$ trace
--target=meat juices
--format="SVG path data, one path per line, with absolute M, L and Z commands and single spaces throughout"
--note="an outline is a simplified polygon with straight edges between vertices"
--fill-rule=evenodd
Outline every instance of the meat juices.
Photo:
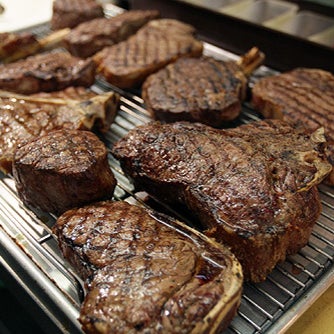
M 14 157 L 13 172 L 18 195 L 25 205 L 34 207 L 58 215 L 71 208 L 104 199 L 108 199 L 112 197 L 116 182 L 108 163 L 106 146 L 92 132 L 77 130 L 57 130 L 35 138 L 28 142 L 17 147 Z
M 320 183 L 331 170 L 331 166 L 327 161 L 324 154 L 324 136 L 320 129 L 312 134 L 308 134 L 278 120 L 254 122 L 229 130 L 218 130 L 202 124 L 181 122 L 177 123 L 163 124 L 156 122 L 133 129 L 111 149 L 113 154 L 119 160 L 124 171 L 134 182 L 137 189 L 142 189 L 162 200 L 172 203 L 183 203 L 199 218 L 207 234 L 219 241 L 230 246 L 232 251 L 242 264 L 245 278 L 256 282 L 264 280 L 278 262 L 284 260 L 287 254 L 296 252 L 307 243 L 312 229 L 320 213 L 321 206 L 316 185 Z
M 200 233 L 169 217 L 147 209 L 119 201 L 115 202 L 107 201 L 68 211 L 59 217 L 53 229 L 58 238 L 59 246 L 65 257 L 76 269 L 86 281 L 87 294 L 82 306 L 79 319 L 85 333 L 125 333 L 218 333 L 226 328 L 235 314 L 240 302 L 242 287 L 242 271 L 239 263 L 229 249 L 204 236 Z

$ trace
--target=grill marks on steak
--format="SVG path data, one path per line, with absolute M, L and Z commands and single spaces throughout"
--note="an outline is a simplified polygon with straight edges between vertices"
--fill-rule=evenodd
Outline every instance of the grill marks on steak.
M 112 121 L 115 118 L 119 103 L 119 94 L 111 92 L 95 96 L 87 100 L 76 100 L 46 97 L 42 97 L 19 95 L 8 92 L 0 91 L 0 169 L 6 173 L 10 173 L 12 164 L 14 149 L 18 143 L 46 133 L 52 130 L 64 128 L 69 129 L 97 130 L 104 132 L 108 130 Z M 63 94 L 58 92 L 59 95 Z
M 95 18 L 104 16 L 103 8 L 101 4 L 94 0 L 54 0 L 53 2 L 51 24 L 51 28 L 54 30 L 65 28 L 67 27 L 72 28 L 83 22 L 91 20 Z
M 99 18 L 82 23 L 71 31 L 64 40 L 65 47 L 74 55 L 84 58 L 91 56 L 105 47 L 113 45 L 127 38 L 149 21 L 159 17 L 159 12 L 154 10 L 131 10 L 113 17 L 107 18 Z
M 155 332 L 174 333 L 214 333 L 225 328 L 233 317 L 239 304 L 242 284 L 242 275 L 240 265 L 230 251 L 210 239 L 167 216 L 123 202 L 103 202 L 65 212 L 58 220 L 54 228 L 54 233 L 58 236 L 59 246 L 64 255 L 86 280 L 87 294 L 83 303 L 79 319 L 86 333 L 151 333 Z
M 29 141 L 17 147 L 14 154 L 13 169 L 13 174 L 17 191 L 19 196 L 25 205 L 34 207 L 58 215 L 69 209 L 99 200 L 108 199 L 112 197 L 116 182 L 108 163 L 106 147 L 93 132 L 77 130 L 66 130 L 62 129 L 50 132 L 44 135 L 36 137 Z
M 170 122 L 185 120 L 196 122 L 196 121 L 213 126 L 221 126 L 224 122 L 233 120 L 238 116 L 241 110 L 241 100 L 245 98 L 247 80 L 240 67 L 235 62 L 221 62 L 212 58 L 204 57 L 206 58 L 183 58 L 152 75 L 144 82 L 143 86 L 142 95 L 147 108 L 154 117 L 159 120 Z
M 240 114 L 241 108 L 241 103 L 246 97 L 247 79 L 246 75 L 260 65 L 263 60 L 262 54 L 258 49 L 253 48 L 237 62 L 231 61 L 220 61 L 211 57 L 191 58 L 182 58 L 153 74 L 149 76 L 143 84 L 142 95 L 147 108 L 155 119 L 168 122 L 185 121 L 200 122 L 215 127 L 223 126 L 224 122 L 233 120 Z
M 61 90 L 69 86 L 78 86 L 89 87 L 95 82 L 95 64 L 91 59 L 83 60 L 70 55 L 68 52 L 59 51 L 57 52 L 47 52 L 26 58 L 26 59 L 17 61 L 13 63 L 0 65 L 0 89 L 16 92 L 16 93 L 29 94 L 45 91 Z
M 320 131 L 310 136 L 280 121 L 269 121 L 252 123 L 232 130 L 217 130 L 201 124 L 181 123 L 165 124 L 153 123 L 131 130 L 127 136 L 116 143 L 112 150 L 127 175 L 133 179 L 136 186 L 165 201 L 184 203 L 200 220 L 208 234 L 229 245 L 242 264 L 246 279 L 257 281 L 263 280 L 279 261 L 285 259 L 286 254 L 295 252 L 307 243 L 312 228 L 320 212 L 320 204 L 316 186 L 331 171 L 331 166 L 322 155 L 324 138 Z
M 257 109 L 267 118 L 276 118 L 283 119 L 291 123 L 305 127 L 312 131 L 316 130 L 320 127 L 324 127 L 328 144 L 327 153 L 330 162 L 334 165 L 334 77 L 331 73 L 317 69 L 312 69 L 301 68 L 274 76 L 261 79 L 254 86 L 252 92 L 252 100 L 253 106 Z M 333 171 L 326 180 L 329 184 L 334 185 L 334 174 Z
M 121 88 L 129 88 L 134 87 L 140 84 L 145 80 L 147 76 L 181 57 L 190 56 L 199 57 L 202 53 L 203 47 L 202 42 L 194 38 L 195 29 L 191 26 L 176 20 L 168 19 L 161 19 L 151 21 L 126 40 L 110 47 L 105 48 L 93 57 L 98 67 L 98 71 L 112 84 Z

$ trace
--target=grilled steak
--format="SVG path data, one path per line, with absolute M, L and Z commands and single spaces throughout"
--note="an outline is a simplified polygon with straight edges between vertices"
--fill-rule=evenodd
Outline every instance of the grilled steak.
M 241 108 L 241 102 L 246 98 L 247 77 L 244 71 L 244 65 L 242 61 L 238 62 L 230 61 L 223 62 L 210 57 L 192 58 L 185 58 L 180 59 L 148 77 L 148 79 L 144 82 L 142 90 L 142 96 L 147 108 L 155 119 L 167 122 L 172 122 L 185 120 L 195 122 L 199 122 L 216 127 L 222 126 L 225 122 L 233 120 L 240 114 Z M 258 49 L 254 48 L 246 55 L 242 59 L 248 59 L 252 56 L 253 70 L 261 64 L 263 58 Z M 247 63 L 249 70 L 249 63 Z
M 186 56 L 201 56 L 203 47 L 202 42 L 194 38 L 195 28 L 176 20 L 168 19 L 161 19 L 159 20 L 153 20 L 148 23 L 137 32 L 126 40 L 115 45 L 105 48 L 93 57 L 98 66 L 98 71 L 102 73 L 108 82 L 122 88 L 130 88 L 139 85 L 147 76 L 179 58 Z
M 53 232 L 58 236 L 59 246 L 65 256 L 87 281 L 87 294 L 84 301 L 79 319 L 85 333 L 214 333 L 225 328 L 233 317 L 239 304 L 242 285 L 242 274 L 240 265 L 228 249 L 167 216 L 123 202 L 113 202 L 109 201 L 91 205 L 86 207 L 68 211 L 59 218 Z
M 9 32 L 0 33 L 0 60 L 9 62 L 22 58 L 22 53 L 24 57 L 24 55 L 27 51 L 30 55 L 38 50 L 39 50 L 40 46 L 39 42 L 33 34 L 28 32 L 18 33 Z
M 71 31 L 64 41 L 66 48 L 74 55 L 84 58 L 91 56 L 105 47 L 110 46 L 124 40 L 134 33 L 150 20 L 155 19 L 159 17 L 159 12 L 154 10 L 149 10 L 145 11 L 139 10 L 134 10 L 132 11 L 128 11 L 113 17 L 107 18 L 97 18 L 93 20 L 82 23 Z
M 99 200 L 111 198 L 116 185 L 116 181 L 109 166 L 107 156 L 107 150 L 105 146 L 96 135 L 88 131 L 62 129 L 49 132 L 45 135 L 39 136 L 17 147 L 14 154 L 13 169 L 13 174 L 18 195 L 25 205 L 34 207 L 58 215 L 69 209 Z
M 72 56 L 66 52 L 48 52 L 32 56 L 22 60 L 20 60 L 13 63 L 0 65 L 0 89 L 11 91 L 24 94 L 30 94 L 42 91 L 47 91 L 60 90 L 70 86 L 80 86 L 89 87 L 94 83 L 95 77 L 95 66 L 93 61 L 88 59 L 84 60 Z
M 51 24 L 51 29 L 55 30 L 67 27 L 72 28 L 83 22 L 91 20 L 95 18 L 104 16 L 103 8 L 101 4 L 95 0 L 54 0 L 53 2 Z
M 259 110 L 265 118 L 274 118 L 283 119 L 291 123 L 303 126 L 313 131 L 321 127 L 325 127 L 325 133 L 328 144 L 327 153 L 328 158 L 332 165 L 334 164 L 334 77 L 331 73 L 317 69 L 298 68 L 289 72 L 274 76 L 264 78 L 255 83 L 252 92 L 252 102 L 255 108 Z M 334 172 L 333 171 L 325 181 L 331 185 L 334 185 Z
M 14 149 L 18 142 L 29 140 L 36 136 L 42 135 L 52 130 L 64 128 L 69 129 L 83 129 L 87 130 L 94 129 L 104 132 L 108 130 L 118 110 L 119 98 L 118 94 L 111 92 L 96 96 L 88 100 L 81 101 L 66 99 L 49 98 L 51 97 L 42 98 L 31 96 L 17 95 L 12 93 L 0 91 L 0 170 L 6 173 L 11 172 Z
M 55 98 L 75 100 L 81 101 L 83 100 L 87 100 L 97 95 L 96 93 L 95 93 L 91 90 L 84 87 L 78 86 L 79 87 L 72 86 L 68 87 L 63 90 L 48 92 L 41 92 L 29 95 L 32 97 L 43 98 L 49 98 L 53 99 Z
M 278 261 L 284 260 L 287 254 L 296 252 L 307 243 L 312 228 L 320 212 L 320 203 L 316 186 L 331 171 L 331 166 L 322 155 L 324 138 L 320 130 L 310 136 L 278 120 L 251 123 L 232 130 L 219 130 L 197 123 L 175 123 L 163 125 L 157 122 L 133 129 L 113 147 L 112 152 L 120 161 L 123 169 L 134 181 L 136 186 L 165 201 L 184 203 L 200 220 L 207 234 L 219 241 L 228 244 L 243 266 L 245 278 L 256 282 L 265 279 Z

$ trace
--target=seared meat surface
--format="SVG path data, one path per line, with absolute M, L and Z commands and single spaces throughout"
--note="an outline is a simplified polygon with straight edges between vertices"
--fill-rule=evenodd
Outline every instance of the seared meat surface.
M 199 122 L 216 127 L 221 126 L 224 122 L 233 120 L 238 116 L 241 110 L 241 102 L 244 98 L 247 84 L 247 79 L 239 66 L 234 62 L 221 62 L 212 58 L 204 57 L 206 58 L 182 58 L 162 69 L 158 72 L 150 76 L 143 84 L 142 95 L 147 108 L 155 119 L 170 122 L 181 121 L 183 120 L 188 121 Z
M 29 96 L 21 95 L 0 91 L 0 170 L 6 173 L 11 172 L 14 149 L 19 142 L 29 140 L 34 137 L 42 135 L 50 131 L 63 128 L 70 129 L 98 130 L 104 132 L 108 130 L 112 121 L 115 118 L 119 103 L 119 95 L 112 92 L 101 94 L 86 100 L 75 100 L 58 98 Z
M 93 61 L 89 59 L 85 60 L 72 56 L 67 52 L 61 51 L 56 52 L 47 52 L 29 57 L 9 64 L 4 64 L 0 65 L 0 89 L 6 90 L 23 94 L 30 94 L 45 91 L 61 90 L 69 86 L 80 86 L 89 87 L 95 82 L 95 65 Z
M 16 60 L 21 58 L 26 54 L 31 54 L 39 50 L 40 46 L 39 42 L 33 34 L 28 32 L 19 33 L 9 32 L 0 33 L 0 60 L 8 62 Z
M 299 68 L 294 70 L 274 76 L 264 78 L 255 83 L 252 92 L 252 102 L 255 108 L 259 110 L 265 118 L 276 118 L 285 120 L 291 123 L 307 127 L 311 132 L 321 127 L 325 127 L 325 135 L 328 143 L 328 147 L 326 151 L 329 161 L 334 165 L 334 75 L 326 71 L 318 69 Z M 331 185 L 334 185 L 334 173 L 333 171 L 325 181 Z
M 91 20 L 95 18 L 104 16 L 103 7 L 98 1 L 94 0 L 54 0 L 53 3 L 51 23 L 51 29 L 56 30 L 67 27 L 72 28 L 83 22 Z
M 201 56 L 203 48 L 202 42 L 198 40 L 194 37 L 195 31 L 194 27 L 176 20 L 168 19 L 160 19 L 151 21 L 126 40 L 110 47 L 105 48 L 93 57 L 98 67 L 98 71 L 112 84 L 121 88 L 131 88 L 139 85 L 145 80 L 147 76 L 181 57 L 190 56 Z
M 234 119 L 241 113 L 241 102 L 245 99 L 248 79 L 247 75 L 261 65 L 263 59 L 263 55 L 257 48 L 253 48 L 245 55 L 237 61 L 220 61 L 211 57 L 191 58 L 182 58 L 153 74 L 148 77 L 144 83 L 142 89 L 142 96 L 147 108 L 155 119 L 167 122 L 184 121 L 200 122 L 215 127 L 220 127 L 225 123 Z
M 64 40 L 65 46 L 73 55 L 84 58 L 91 56 L 105 47 L 113 45 L 129 37 L 150 20 L 155 19 L 159 17 L 159 12 L 154 10 L 135 10 L 131 11 L 127 11 L 121 14 L 108 18 L 98 18 L 82 23 L 71 31 Z
M 311 135 L 295 129 L 282 121 L 271 121 L 255 122 L 230 130 L 218 130 L 201 124 L 184 122 L 168 124 L 152 123 L 132 130 L 112 148 L 112 153 L 119 160 L 124 171 L 134 181 L 136 188 L 145 190 L 156 197 L 172 203 L 179 202 L 184 203 L 200 220 L 207 234 L 219 241 L 228 244 L 243 266 L 245 278 L 257 282 L 265 279 L 277 262 L 284 260 L 287 254 L 294 253 L 306 244 L 321 209 L 317 186 L 331 170 L 331 166 L 324 157 L 323 148 L 325 139 L 320 130 Z
M 240 302 L 242 283 L 242 274 L 240 264 L 228 249 L 169 217 L 150 210 L 123 202 L 110 202 L 94 204 L 65 212 L 57 221 L 53 231 L 58 237 L 59 246 L 65 256 L 86 281 L 87 291 L 79 319 L 86 333 L 215 333 L 226 328 L 234 315 Z
M 31 140 L 18 146 L 14 153 L 13 174 L 18 195 L 25 205 L 34 207 L 58 215 L 69 209 L 99 200 L 108 199 L 112 197 L 116 182 L 108 163 L 106 147 L 94 133 L 88 131 L 63 129 L 49 132 L 41 136 L 35 137 Z

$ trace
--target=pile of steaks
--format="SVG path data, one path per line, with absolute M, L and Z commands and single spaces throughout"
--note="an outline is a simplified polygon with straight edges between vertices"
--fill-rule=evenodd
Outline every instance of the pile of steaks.
M 104 18 L 102 6 L 93 0 L 55 0 L 51 25 L 52 30 L 64 29 L 62 45 L 65 49 L 41 50 L 37 39 L 25 34 L 5 33 L 0 37 L 0 56 L 7 62 L 0 65 L 0 168 L 3 173 L 13 175 L 19 197 L 27 207 L 54 213 L 58 218 L 53 230 L 58 239 L 60 250 L 85 281 L 86 293 L 79 319 L 85 333 L 217 333 L 225 329 L 236 314 L 240 302 L 243 281 L 263 282 L 276 265 L 290 254 L 298 252 L 306 243 L 321 211 L 321 205 L 317 186 L 322 182 L 333 185 L 334 143 L 333 130 L 334 96 L 334 75 L 323 70 L 303 68 L 258 80 L 249 92 L 249 76 L 264 62 L 264 55 L 255 47 L 236 61 L 223 61 L 203 55 L 203 44 L 196 36 L 196 28 L 176 20 L 160 18 L 158 11 L 129 11 L 110 18 Z M 97 76 L 103 76 L 110 84 L 123 89 L 140 88 L 146 106 L 152 117 L 152 122 L 133 129 L 109 149 L 105 146 L 104 134 L 109 131 L 120 105 L 120 95 L 112 91 L 99 94 L 90 89 Z M 202 226 L 198 231 L 171 217 L 148 208 L 113 200 L 113 193 L 117 183 L 108 163 L 108 153 L 118 159 L 124 172 L 137 188 L 164 202 L 185 206 Z M 238 118 L 243 102 L 250 96 L 249 101 L 264 119 L 234 128 L 232 121 Z

